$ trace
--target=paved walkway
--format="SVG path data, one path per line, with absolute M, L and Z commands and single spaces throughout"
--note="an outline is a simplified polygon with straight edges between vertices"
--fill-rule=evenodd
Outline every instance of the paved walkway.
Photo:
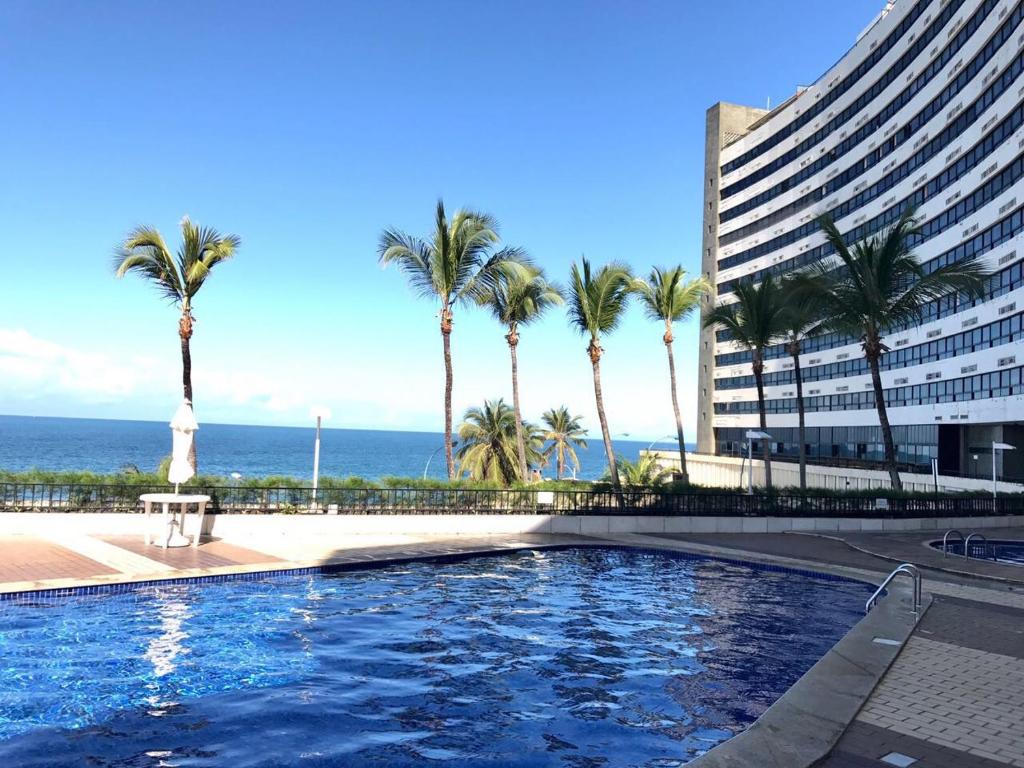
M 892 561 L 910 562 L 935 571 L 953 572 L 968 577 L 982 577 L 1013 582 L 1024 585 L 1024 567 L 953 555 L 944 555 L 941 551 L 929 546 L 929 542 L 942 540 L 944 532 L 932 531 L 920 531 L 901 533 L 857 533 L 837 532 L 828 535 L 856 549 Z M 1024 539 L 1024 530 L 1017 528 L 994 528 L 983 530 L 987 540 L 1012 539 Z M 967 529 L 962 534 L 970 536 L 971 530 Z M 956 537 L 951 541 L 960 541 Z
M 0 583 L 33 581 L 43 578 L 68 579 L 80 579 L 108 574 L 117 574 L 117 570 L 49 540 L 37 537 L 19 535 L 0 537 Z

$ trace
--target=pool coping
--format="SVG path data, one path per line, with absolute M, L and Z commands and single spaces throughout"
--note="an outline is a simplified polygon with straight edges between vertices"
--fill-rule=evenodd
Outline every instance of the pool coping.
M 930 604 L 931 596 L 927 594 L 917 617 L 910 610 L 911 591 L 904 583 L 894 583 L 871 611 L 858 622 L 750 726 L 686 764 L 695 768 L 736 768 L 755 765 L 759 768 L 808 768 L 830 752 L 892 664 Z M 601 547 L 668 551 L 775 570 L 874 584 L 879 574 L 843 566 L 633 534 L 594 537 L 550 537 L 552 541 L 509 541 L 503 544 L 471 545 L 459 550 L 363 554 L 315 561 L 279 561 L 268 567 L 269 563 L 182 570 L 173 574 L 117 575 L 87 579 L 67 579 L 24 583 L 25 588 L 0 592 L 0 602 L 31 598 L 127 592 L 151 586 L 261 579 L 269 575 L 332 573 L 414 562 L 448 562 L 534 549 L 550 550 Z M 884 645 L 873 642 L 877 636 L 893 641 Z
M 930 546 L 931 541 L 941 541 L 941 538 L 926 536 L 913 542 L 906 542 L 907 550 L 899 555 L 883 551 L 839 534 L 818 532 L 800 532 L 793 535 L 815 536 L 837 541 L 859 552 L 894 563 L 912 562 L 923 570 L 960 577 L 1017 586 L 1024 583 L 1024 571 L 1021 566 L 1007 563 L 979 560 L 975 558 L 965 559 L 959 557 L 952 559 L 944 558 L 940 560 L 935 556 L 942 552 Z M 975 569 L 956 567 L 950 567 L 948 563 L 972 565 L 977 564 L 985 568 L 1012 569 L 1005 573 L 988 573 L 979 568 Z M 909 535 L 916 532 L 902 532 Z M 922 557 L 927 552 L 928 558 Z

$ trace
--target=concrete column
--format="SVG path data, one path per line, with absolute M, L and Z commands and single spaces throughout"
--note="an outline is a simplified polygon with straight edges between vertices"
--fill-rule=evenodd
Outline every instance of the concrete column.
M 718 231 L 721 149 L 746 134 L 749 126 L 767 113 L 761 109 L 721 102 L 708 109 L 706 116 L 703 223 L 702 234 L 702 273 L 714 286 L 717 280 Z M 698 365 L 697 422 L 697 453 L 714 453 L 713 410 L 713 377 L 715 346 L 715 331 L 703 329 L 700 334 L 700 345 Z M 701 308 L 702 318 L 717 298 L 713 295 L 706 296 Z

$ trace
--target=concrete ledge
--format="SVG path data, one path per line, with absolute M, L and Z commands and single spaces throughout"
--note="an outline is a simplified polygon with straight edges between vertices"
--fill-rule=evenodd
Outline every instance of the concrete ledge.
M 206 515 L 203 533 L 239 542 L 281 541 L 281 537 L 321 539 L 332 536 L 378 535 L 479 536 L 513 534 L 572 534 L 583 535 L 677 533 L 776 533 L 792 531 L 829 532 L 848 532 L 928 530 L 943 531 L 949 528 L 979 528 L 1024 526 L 1024 516 L 988 516 L 972 518 L 890 518 L 689 516 L 498 514 L 396 514 L 392 515 L 304 514 Z M 136 513 L 32 513 L 0 513 L 0 534 L 28 533 L 46 535 L 53 532 L 94 535 L 143 534 L 145 517 Z M 190 515 L 185 527 L 188 533 L 195 517 Z

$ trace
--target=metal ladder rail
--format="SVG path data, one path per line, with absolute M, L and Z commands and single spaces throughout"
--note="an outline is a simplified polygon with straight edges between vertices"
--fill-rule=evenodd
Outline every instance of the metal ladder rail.
M 983 534 L 973 532 L 969 534 L 964 542 L 964 557 L 970 559 L 969 548 L 969 544 L 972 539 L 977 538 L 983 542 L 984 546 L 983 552 L 992 549 L 986 538 Z M 975 559 L 988 559 L 983 557 Z M 993 549 L 993 555 L 992 559 L 995 559 Z
M 966 541 L 965 540 L 964 535 L 959 530 L 955 529 L 951 529 L 946 531 L 943 538 L 943 555 L 945 558 L 947 554 L 948 544 L 948 539 L 951 534 L 955 534 L 959 536 L 962 542 Z
M 911 563 L 903 563 L 893 570 L 865 603 L 865 614 L 876 604 L 878 598 L 885 589 L 898 575 L 902 574 L 911 577 L 913 584 L 913 611 L 915 615 L 919 614 L 922 600 L 922 578 L 919 569 Z

